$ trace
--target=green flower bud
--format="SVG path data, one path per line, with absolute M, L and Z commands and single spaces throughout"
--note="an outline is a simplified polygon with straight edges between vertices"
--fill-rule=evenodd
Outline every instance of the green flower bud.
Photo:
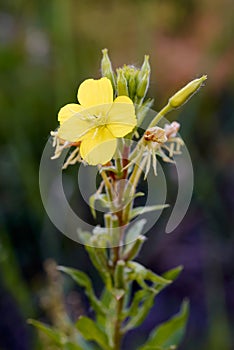
M 149 62 L 149 55 L 145 55 L 144 57 L 144 61 L 142 65 L 139 73 L 137 79 L 138 84 L 140 83 L 143 78 L 145 74 L 149 72 L 149 74 L 151 70 Z
M 150 72 L 149 70 L 145 72 L 145 73 L 141 79 L 142 80 L 138 80 L 137 91 L 136 89 L 136 94 L 138 98 L 139 99 L 143 100 L 148 90 L 150 78 Z M 139 76 L 138 77 L 139 79 Z
M 119 68 L 121 69 L 117 69 L 117 92 L 118 96 L 120 96 L 124 95 L 129 96 L 128 91 L 128 87 L 127 80 L 124 74 L 123 69 Z
M 129 76 L 128 84 L 129 90 L 129 94 L 131 99 L 133 100 L 136 92 L 136 83 L 135 74 L 133 74 Z
M 172 108 L 177 108 L 181 106 L 189 100 L 192 96 L 194 94 L 203 86 L 203 82 L 207 79 L 207 75 L 203 75 L 201 78 L 193 80 L 180 90 L 173 95 L 169 100 L 169 106 Z
M 108 55 L 108 51 L 107 49 L 103 49 L 102 51 L 103 55 L 101 62 L 101 69 L 102 75 L 103 77 L 107 77 L 111 82 L 114 89 L 115 89 L 116 86 L 115 75 L 113 71 L 112 66 L 110 59 Z

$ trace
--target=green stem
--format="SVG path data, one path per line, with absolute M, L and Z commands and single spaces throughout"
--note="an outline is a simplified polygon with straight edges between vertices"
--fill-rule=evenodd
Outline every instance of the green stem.
M 150 124 L 148 128 L 150 128 L 156 126 L 161 119 L 169 112 L 173 109 L 170 105 L 169 103 L 164 107 L 163 107 L 160 111 L 154 118 Z
M 114 337 L 114 345 L 113 350 L 120 350 L 121 348 L 122 337 L 121 330 L 122 323 L 121 319 L 121 315 L 123 307 L 124 302 L 123 304 L 124 299 L 122 296 L 118 301 L 117 299 L 116 312 L 115 330 Z

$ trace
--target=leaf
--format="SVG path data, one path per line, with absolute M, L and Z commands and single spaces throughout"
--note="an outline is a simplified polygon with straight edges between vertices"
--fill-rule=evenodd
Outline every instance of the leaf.
M 143 214 L 153 211 L 157 210 L 161 210 L 170 206 L 167 204 L 163 204 L 165 205 L 156 205 L 141 207 L 143 206 L 139 207 L 133 208 L 130 213 L 130 220 L 131 220 L 137 216 Z
M 45 334 L 57 345 L 62 345 L 62 339 L 63 337 L 61 333 L 57 330 L 56 330 L 49 326 L 41 322 L 31 319 L 30 318 L 27 322 L 35 327 L 39 330 L 43 332 Z
M 142 219 L 137 221 L 128 229 L 126 236 L 126 240 L 125 243 L 127 244 L 136 240 L 137 238 L 141 233 L 145 224 L 146 224 L 146 219 Z
M 179 266 L 169 270 L 164 273 L 163 273 L 162 277 L 169 280 L 173 281 L 178 278 L 178 277 L 182 271 L 183 270 L 183 266 L 181 265 Z
M 89 299 L 92 306 L 96 313 L 105 313 L 105 309 L 98 299 L 97 299 L 93 289 L 92 283 L 90 278 L 83 272 L 76 269 L 64 267 L 62 266 L 58 266 L 58 270 L 63 272 L 67 274 L 79 285 L 84 288 L 85 288 L 85 292 Z
M 104 208 L 108 208 L 109 206 L 108 200 L 107 199 L 107 195 L 103 193 L 94 193 L 94 194 L 90 196 L 89 201 L 89 206 L 92 214 L 94 218 L 95 220 L 96 218 L 96 216 L 95 203 L 98 199 L 99 200 Z
M 178 314 L 174 316 L 169 320 L 155 328 L 151 333 L 146 343 L 137 350 L 144 350 L 157 349 L 158 346 L 163 350 L 169 350 L 171 347 L 179 345 L 184 335 L 189 312 L 189 305 L 187 301 L 184 301 Z
M 80 241 L 80 243 L 84 244 L 88 244 L 92 236 L 92 234 L 90 232 L 81 230 L 82 229 L 78 229 L 77 231 L 78 237 Z
M 66 342 L 63 347 L 63 350 L 82 350 L 84 349 L 80 346 L 72 342 Z
M 133 301 L 129 309 L 126 313 L 126 316 L 128 316 L 129 320 L 123 330 L 124 333 L 130 330 L 139 326 L 144 321 L 148 314 L 154 303 L 154 299 L 155 295 L 156 294 L 151 291 L 145 290 L 141 290 L 137 292 L 136 292 L 134 296 Z
M 139 285 L 144 289 L 152 289 L 152 288 L 157 292 L 171 283 L 171 281 L 164 278 L 163 277 L 156 274 L 150 270 L 145 268 L 144 266 L 136 262 L 128 262 L 127 265 L 130 268 L 129 277 L 132 280 L 136 280 Z M 148 281 L 152 283 L 153 287 L 152 286 L 148 286 L 145 281 Z
M 85 248 L 88 253 L 92 263 L 99 273 L 103 280 L 107 288 L 110 289 L 112 288 L 112 281 L 108 268 L 107 263 L 107 259 L 105 255 L 106 253 L 105 248 L 96 248 L 86 245 Z
M 77 322 L 76 325 L 77 329 L 86 340 L 94 341 L 99 345 L 105 350 L 109 350 L 108 339 L 105 333 L 96 325 L 94 321 L 89 318 L 85 316 L 81 316 Z

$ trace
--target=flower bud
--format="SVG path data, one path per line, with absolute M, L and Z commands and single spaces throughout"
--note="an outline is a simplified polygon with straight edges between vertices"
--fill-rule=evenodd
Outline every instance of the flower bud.
M 150 70 L 146 71 L 141 80 L 138 80 L 137 90 L 136 93 L 138 98 L 143 100 L 148 90 L 150 78 Z
M 136 92 L 136 74 L 131 74 L 129 77 L 128 83 L 129 91 L 130 98 L 133 100 Z
M 127 81 L 124 74 L 123 70 L 120 68 L 121 69 L 117 69 L 117 92 L 118 96 L 124 96 L 122 95 L 129 96 L 128 91 L 128 86 Z
M 203 84 L 203 83 L 207 78 L 206 74 L 205 76 L 204 74 L 201 78 L 193 80 L 180 90 L 173 95 L 169 100 L 169 104 L 171 108 L 177 108 L 181 106 L 189 100 L 193 94 L 197 92 Z
M 144 135 L 144 139 L 147 141 L 150 141 L 160 143 L 165 143 L 167 140 L 166 132 L 165 130 L 161 128 L 156 126 L 157 127 L 154 127 L 147 129 Z
M 102 51 L 103 55 L 101 62 L 101 68 L 102 76 L 105 77 L 107 77 L 111 82 L 114 89 L 116 85 L 115 79 L 115 75 L 113 71 L 112 66 L 110 59 L 108 55 L 108 51 L 107 49 L 103 49 Z
M 150 75 L 151 67 L 150 69 L 149 59 L 149 55 L 145 55 L 144 57 L 144 61 L 142 65 L 139 73 L 137 79 L 138 84 L 139 84 L 146 73 L 149 72 Z

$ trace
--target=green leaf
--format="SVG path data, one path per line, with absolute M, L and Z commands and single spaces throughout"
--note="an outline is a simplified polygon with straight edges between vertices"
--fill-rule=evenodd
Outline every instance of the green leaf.
M 152 288 L 157 292 L 171 283 L 171 281 L 164 278 L 156 274 L 150 270 L 145 268 L 144 266 L 136 262 L 129 262 L 128 261 L 127 266 L 130 269 L 129 274 L 129 278 L 132 280 L 136 280 L 139 285 L 144 289 L 151 289 L 152 291 Z M 148 286 L 145 281 L 149 281 L 154 285 L 152 286 Z
M 146 219 L 142 219 L 137 221 L 131 226 L 130 227 L 127 232 L 126 237 L 125 243 L 127 244 L 136 240 L 137 238 L 141 233 L 145 224 L 146 224 Z
M 94 193 L 94 194 L 90 196 L 89 201 L 89 206 L 92 214 L 94 218 L 95 220 L 96 218 L 96 216 L 95 203 L 98 199 L 99 200 L 104 208 L 108 208 L 109 207 L 108 198 L 107 200 L 107 195 L 103 193 Z
M 62 345 L 62 341 L 63 335 L 57 330 L 56 330 L 49 326 L 41 322 L 31 319 L 29 319 L 28 322 L 30 324 L 37 328 L 37 329 L 41 331 L 45 334 L 57 345 Z
M 132 329 L 137 327 L 144 321 L 148 314 L 154 303 L 154 299 L 155 295 L 156 294 L 151 291 L 145 290 L 141 290 L 137 292 L 136 292 L 134 296 L 133 301 L 129 309 L 126 313 L 125 315 L 129 317 L 129 321 L 127 322 L 125 328 L 124 326 L 123 331 L 124 333 Z
M 173 281 L 178 278 L 178 277 L 182 271 L 183 270 L 183 266 L 181 265 L 177 267 L 169 270 L 164 273 L 163 273 L 162 277 L 169 280 Z
M 177 347 L 180 343 L 184 335 L 189 312 L 189 305 L 187 301 L 184 301 L 178 314 L 174 316 L 169 320 L 155 328 L 151 333 L 146 343 L 137 350 L 144 350 L 157 349 L 157 346 L 163 350 L 168 350 L 172 347 Z
M 106 252 L 105 248 L 95 248 L 91 246 L 86 245 L 85 248 L 88 253 L 91 260 L 93 264 L 99 273 L 103 280 L 107 288 L 110 289 L 112 288 L 112 282 L 109 270 L 108 271 L 107 261 Z
M 82 350 L 84 349 L 80 346 L 72 342 L 66 342 L 63 347 L 63 350 Z
M 108 343 L 108 339 L 106 335 L 98 326 L 94 321 L 89 318 L 85 316 L 81 316 L 78 321 L 77 320 L 76 326 L 78 330 L 85 339 L 90 341 L 94 341 L 99 345 L 105 350 L 110 350 Z
M 163 204 L 165 205 L 156 205 L 141 207 L 137 207 L 132 209 L 130 213 L 130 220 L 131 220 L 137 216 L 143 214 L 147 213 L 148 212 L 159 210 L 161 210 L 170 206 L 167 204 Z
M 58 270 L 63 272 L 67 274 L 79 285 L 84 288 L 85 288 L 85 292 L 88 297 L 93 308 L 96 313 L 105 313 L 106 310 L 97 298 L 94 292 L 91 280 L 85 273 L 76 269 L 64 267 L 62 266 L 58 266 Z
M 89 244 L 90 238 L 91 240 L 92 234 L 90 232 L 81 230 L 82 229 L 78 229 L 77 231 L 78 237 L 80 241 L 80 243 L 85 244 Z

